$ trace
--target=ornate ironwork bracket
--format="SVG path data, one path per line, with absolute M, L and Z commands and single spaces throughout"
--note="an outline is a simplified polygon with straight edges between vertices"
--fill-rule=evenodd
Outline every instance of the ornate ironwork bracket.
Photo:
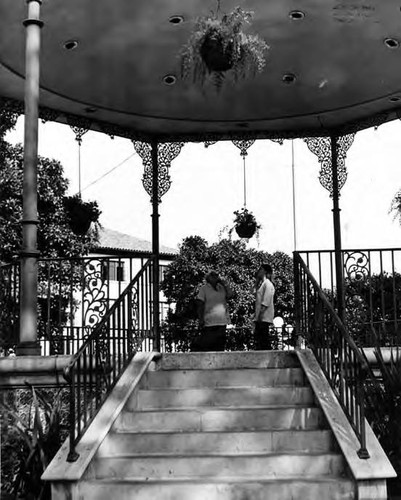
M 239 140 L 232 140 L 233 144 L 240 149 L 240 154 L 243 158 L 248 155 L 247 150 L 254 144 L 255 140 L 243 140 L 237 141 Z
M 92 123 L 91 120 L 86 119 L 84 118 L 77 120 L 76 116 L 73 119 L 68 116 L 67 117 L 67 122 L 70 127 L 74 133 L 75 134 L 75 138 L 79 145 L 81 145 L 83 135 L 89 131 L 91 127 Z
M 322 186 L 330 192 L 330 196 L 333 197 L 333 181 L 332 162 L 331 139 L 330 137 L 317 137 L 315 138 L 306 138 L 304 139 L 310 151 L 316 155 L 321 165 L 321 169 L 319 175 L 319 180 Z M 347 177 L 347 172 L 345 164 L 346 155 L 354 140 L 355 134 L 353 133 L 347 135 L 338 137 L 336 142 L 337 144 L 337 159 L 338 191 L 340 192 L 346 181 Z
M 185 142 L 173 142 L 171 143 L 162 143 L 158 144 L 158 203 L 161 203 L 161 198 L 169 191 L 171 184 L 171 179 L 169 171 L 172 162 L 179 154 Z M 135 150 L 141 158 L 144 166 L 143 183 L 144 188 L 151 198 L 151 202 L 153 202 L 152 190 L 153 186 L 152 161 L 152 153 L 151 146 L 149 143 L 137 141 L 132 141 L 134 146 Z
M 251 140 L 251 139 L 247 140 L 232 140 L 232 141 L 241 151 L 240 155 L 245 157 L 247 153 L 244 156 L 243 152 L 244 151 L 245 151 L 254 143 L 256 139 Z M 207 148 L 215 144 L 220 141 L 204 141 L 204 145 L 206 149 Z M 268 140 L 270 140 L 281 145 L 283 145 L 284 141 L 284 139 L 280 138 L 272 138 Z M 249 144 L 245 149 L 245 145 L 248 144 L 249 142 Z
M 42 123 L 45 123 L 49 121 L 53 121 L 52 122 L 56 121 L 60 114 L 61 113 L 57 111 L 50 108 L 45 107 L 41 107 L 40 109 L 39 107 L 39 118 L 41 119 Z

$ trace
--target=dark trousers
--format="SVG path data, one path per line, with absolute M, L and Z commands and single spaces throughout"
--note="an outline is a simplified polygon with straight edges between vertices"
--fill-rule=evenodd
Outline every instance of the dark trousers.
M 226 325 L 219 325 L 213 326 L 203 327 L 201 333 L 194 341 L 191 347 L 191 351 L 203 352 L 210 351 L 224 351 L 225 347 Z
M 272 350 L 271 334 L 270 329 L 271 323 L 259 321 L 255 322 L 254 337 L 254 350 Z

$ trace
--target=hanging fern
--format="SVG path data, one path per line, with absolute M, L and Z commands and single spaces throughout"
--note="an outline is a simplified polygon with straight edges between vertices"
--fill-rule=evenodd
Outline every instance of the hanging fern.
M 269 48 L 265 41 L 257 35 L 244 33 L 243 28 L 250 23 L 254 12 L 244 10 L 240 7 L 236 7 L 230 14 L 224 14 L 219 20 L 219 11 L 208 16 L 198 18 L 193 33 L 181 51 L 181 73 L 183 80 L 192 77 L 193 82 L 203 85 L 208 77 L 219 90 L 225 81 L 226 73 L 230 75 L 234 82 L 254 76 L 264 70 L 266 62 L 265 55 Z

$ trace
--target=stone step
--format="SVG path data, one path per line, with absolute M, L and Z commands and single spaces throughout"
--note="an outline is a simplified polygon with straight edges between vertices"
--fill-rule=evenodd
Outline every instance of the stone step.
M 105 438 L 98 451 L 97 456 L 101 457 L 119 455 L 150 454 L 175 454 L 179 455 L 204 454 L 227 454 L 263 453 L 300 451 L 311 452 L 330 452 L 337 448 L 332 432 L 328 430 L 299 430 L 297 431 L 225 432 L 163 433 L 146 434 L 128 433 L 111 433 Z
M 147 479 L 190 478 L 211 478 L 228 477 L 234 478 L 240 475 L 244 477 L 281 478 L 306 475 L 310 477 L 321 476 L 340 476 L 344 471 L 344 458 L 339 454 L 297 454 L 283 454 L 220 456 L 211 455 L 195 456 L 173 456 L 169 455 L 149 456 L 144 455 L 140 456 L 114 457 L 97 458 L 89 467 L 96 478 L 113 478 L 143 480 Z
M 300 387 L 260 388 L 246 387 L 244 388 L 218 388 L 178 389 L 166 389 L 144 390 L 139 391 L 138 396 L 138 400 L 134 399 L 127 403 L 127 409 L 131 410 L 140 409 L 169 408 L 209 406 L 227 407 L 256 406 L 260 405 L 264 406 L 283 405 L 306 405 L 313 404 L 314 400 L 314 396 L 310 387 Z
M 145 481 L 141 482 L 109 480 L 86 481 L 80 485 L 80 496 L 86 500 L 109 500 L 118 496 L 118 500 L 178 500 L 352 500 L 356 499 L 355 486 L 351 480 L 330 477 L 315 479 L 299 478 L 283 481 L 278 480 L 267 481 L 239 477 L 234 480 L 216 481 L 210 479 L 203 481 L 181 481 L 173 480 L 161 482 Z
M 283 406 L 281 407 L 253 407 L 236 409 L 232 408 L 207 408 L 153 411 L 130 412 L 126 411 L 119 415 L 114 423 L 113 430 L 120 431 L 143 432 L 189 432 L 212 431 L 252 431 L 288 429 L 321 429 L 327 427 L 324 416 L 320 408 L 314 407 L 301 407 Z
M 159 369 L 166 370 L 195 370 L 226 369 L 285 368 L 300 367 L 295 351 L 250 351 L 248 352 L 212 352 L 164 353 L 157 365 Z
M 161 370 L 148 372 L 143 383 L 143 388 L 196 388 L 207 387 L 211 388 L 216 387 L 243 387 L 247 386 L 256 387 L 289 386 L 303 386 L 305 382 L 304 374 L 301 368 L 283 368 L 255 369 L 250 368 L 246 369 L 195 370 Z

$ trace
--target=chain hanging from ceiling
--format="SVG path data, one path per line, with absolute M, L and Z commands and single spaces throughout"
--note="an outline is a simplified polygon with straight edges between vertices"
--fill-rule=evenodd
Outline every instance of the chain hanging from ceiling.
M 333 195 L 333 183 L 332 162 L 331 139 L 330 137 L 318 137 L 314 138 L 306 138 L 304 139 L 310 151 L 317 156 L 322 168 L 319 173 L 319 180 L 322 186 L 329 191 L 331 198 Z M 339 194 L 347 179 L 347 170 L 345 164 L 346 155 L 354 140 L 355 134 L 351 133 L 352 134 L 336 137 L 337 149 L 337 165 L 338 187 Z
M 171 179 L 169 171 L 172 162 L 179 154 L 185 142 L 173 142 L 169 143 L 158 143 L 158 203 L 161 203 L 161 198 L 167 193 L 171 186 Z M 147 192 L 153 203 L 153 173 L 152 150 L 151 146 L 149 143 L 137 141 L 132 141 L 134 146 L 135 150 L 141 158 L 144 166 L 144 172 L 142 181 L 146 192 Z

